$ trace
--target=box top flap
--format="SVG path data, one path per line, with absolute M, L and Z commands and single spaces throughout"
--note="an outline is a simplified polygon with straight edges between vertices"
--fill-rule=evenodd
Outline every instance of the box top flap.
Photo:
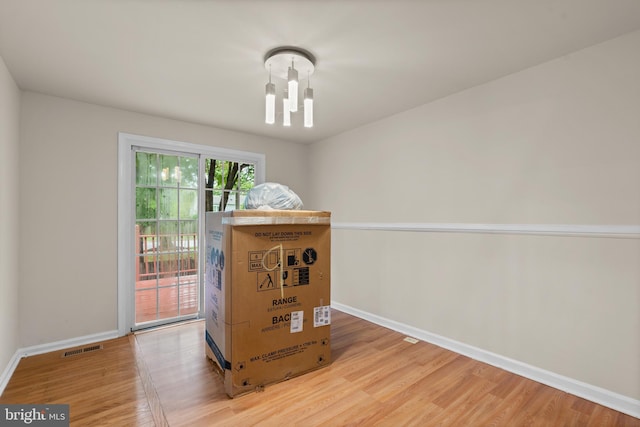
M 327 211 L 289 210 L 235 210 L 222 213 L 219 213 L 223 216 L 222 223 L 235 226 L 246 225 L 283 224 L 307 224 L 311 225 L 318 224 L 330 224 L 330 219 L 331 213 Z

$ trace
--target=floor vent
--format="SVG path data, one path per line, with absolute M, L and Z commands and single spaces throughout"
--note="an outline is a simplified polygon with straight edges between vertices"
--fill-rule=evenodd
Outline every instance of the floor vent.
M 78 349 L 71 350 L 64 352 L 63 356 L 61 357 L 68 357 L 85 353 L 90 352 L 91 352 L 103 349 L 103 345 L 94 345 L 92 346 L 86 347 Z

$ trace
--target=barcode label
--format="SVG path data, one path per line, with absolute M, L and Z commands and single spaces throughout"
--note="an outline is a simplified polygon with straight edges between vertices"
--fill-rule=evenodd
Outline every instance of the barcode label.
M 291 314 L 291 322 L 290 333 L 294 333 L 301 332 L 303 329 L 303 311 L 293 311 Z
M 320 306 L 318 307 L 314 307 L 314 327 L 318 327 L 323 326 L 330 325 L 331 322 L 330 317 L 330 306 Z

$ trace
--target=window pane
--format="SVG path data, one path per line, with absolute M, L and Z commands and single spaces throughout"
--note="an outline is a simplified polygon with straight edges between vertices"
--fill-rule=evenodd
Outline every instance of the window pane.
M 176 189 L 161 188 L 159 191 L 159 219 L 178 219 L 178 190 Z
M 198 158 L 180 157 L 180 163 L 181 177 L 180 186 L 186 188 L 197 188 L 198 184 Z
M 157 263 L 157 257 L 154 255 L 142 255 L 137 257 L 136 276 L 136 289 L 154 288 L 156 285 Z
M 181 278 L 180 291 L 180 315 L 185 315 L 190 314 L 197 313 L 198 309 L 198 292 L 197 283 L 194 281 L 183 284 Z
M 180 219 L 196 219 L 198 215 L 198 194 L 197 190 L 186 190 L 180 189 L 180 198 L 179 215 Z
M 235 192 L 231 191 L 226 191 L 223 193 L 224 197 L 223 202 L 224 206 L 224 210 L 227 211 L 235 210 L 236 208 L 236 196 Z
M 205 158 L 205 188 L 214 188 L 215 184 L 215 163 L 216 163 L 215 159 Z
M 155 186 L 157 182 L 157 154 L 140 152 L 136 152 L 136 184 L 143 186 Z
M 159 224 L 159 250 L 164 253 L 170 251 L 174 252 L 178 250 L 178 221 L 161 221 Z
M 157 205 L 156 194 L 156 188 L 136 188 L 136 219 L 152 219 L 156 218 L 156 209 Z
M 243 164 L 240 168 L 238 179 L 238 182 L 236 187 L 240 190 L 247 191 L 254 186 L 255 178 L 255 166 L 252 164 Z
M 213 191 L 213 211 L 219 211 L 220 205 L 220 203 L 222 199 L 222 192 L 220 191 Z
M 155 235 L 157 230 L 157 225 L 156 221 L 140 221 L 136 222 L 137 232 L 141 235 Z
M 178 316 L 178 300 L 179 296 L 178 291 L 178 286 L 176 285 L 171 287 L 161 288 L 158 290 L 159 294 L 159 306 L 158 308 L 159 318 L 169 318 Z
M 205 192 L 205 211 L 208 212 L 214 211 L 216 210 L 214 206 L 214 194 L 212 190 L 207 189 Z
M 220 160 L 216 161 L 216 182 L 214 188 L 219 189 L 224 189 L 225 184 L 228 173 L 228 164 L 231 162 Z
M 161 279 L 168 278 L 174 278 L 178 276 L 178 263 L 179 259 L 177 253 L 162 253 L 159 257 L 158 266 L 160 281 L 160 286 L 169 285 L 174 283 L 174 281 L 166 281 Z
M 157 317 L 157 291 L 154 289 L 151 290 L 139 291 L 136 292 L 136 323 L 147 322 L 145 321 L 155 320 Z
M 160 155 L 160 176 L 161 180 L 160 185 L 167 187 L 176 187 L 179 179 L 181 175 L 181 172 L 178 163 L 178 157 L 169 155 Z
M 197 220 L 187 220 L 185 221 L 180 221 L 180 230 L 182 234 L 191 235 L 196 235 L 198 231 L 198 224 Z
M 198 237 L 197 230 L 197 221 L 181 221 L 180 224 L 181 230 L 180 251 L 185 252 L 192 252 L 197 250 Z
M 146 253 L 155 251 L 156 245 L 156 222 L 155 221 L 151 222 L 136 222 L 136 234 L 135 253 Z
M 247 193 L 248 192 L 244 191 L 238 194 L 239 200 L 240 209 L 244 209 L 246 201 Z
M 180 254 L 180 274 L 181 278 L 180 283 L 187 283 L 195 281 L 195 277 L 188 277 L 191 276 L 195 276 L 197 273 L 197 256 L 195 252 L 185 252 Z

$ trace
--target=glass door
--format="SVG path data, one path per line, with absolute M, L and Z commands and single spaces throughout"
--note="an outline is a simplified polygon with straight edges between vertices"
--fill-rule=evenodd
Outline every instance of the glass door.
M 162 324 L 197 316 L 199 310 L 200 280 L 198 265 L 199 207 L 199 156 L 169 154 L 144 150 L 134 150 L 135 162 L 135 237 L 134 241 L 135 291 L 135 329 Z
M 204 215 L 206 211 L 238 209 L 242 207 L 247 191 L 255 185 L 265 181 L 266 158 L 263 154 L 124 133 L 118 133 L 118 334 L 123 336 L 132 331 L 182 320 L 192 319 L 204 315 L 204 253 L 198 250 L 206 244 L 204 236 L 200 231 L 204 226 Z

